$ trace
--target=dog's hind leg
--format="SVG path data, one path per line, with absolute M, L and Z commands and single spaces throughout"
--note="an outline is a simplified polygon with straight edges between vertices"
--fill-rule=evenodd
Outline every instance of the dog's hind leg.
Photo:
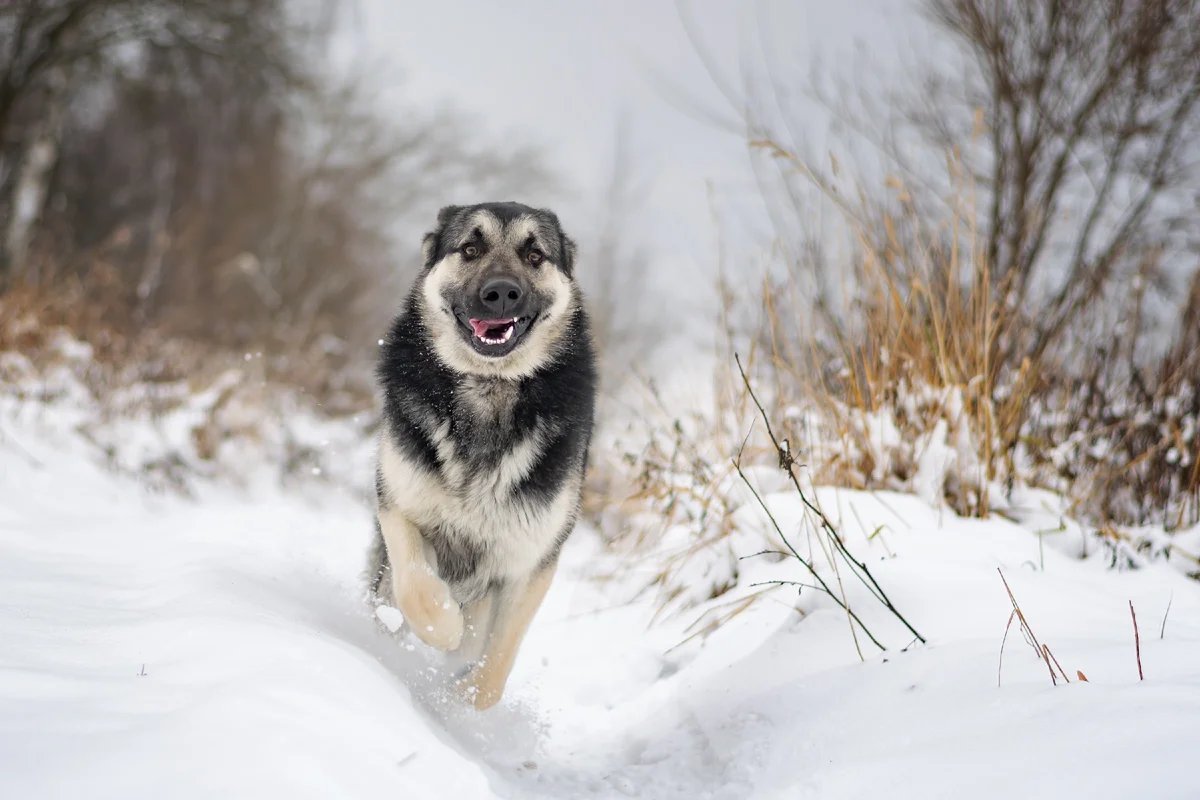
M 499 702 L 522 640 L 551 583 L 556 564 L 550 563 L 524 581 L 509 583 L 493 591 L 497 592 L 491 627 L 481 659 L 465 680 L 465 689 L 468 697 L 478 709 L 487 709 Z
M 395 507 L 379 509 L 378 520 L 391 569 L 393 599 L 412 630 L 422 641 L 440 650 L 449 651 L 458 648 L 463 636 L 464 622 L 462 613 L 448 586 L 438 575 L 426 557 L 423 539 L 417 527 Z

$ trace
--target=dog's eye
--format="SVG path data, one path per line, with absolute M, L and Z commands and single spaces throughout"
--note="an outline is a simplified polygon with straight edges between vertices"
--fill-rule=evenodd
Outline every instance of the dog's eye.
M 480 252 L 478 245 L 472 244 L 467 244 L 462 249 L 462 253 L 465 259 L 471 260 L 479 256 Z
M 545 256 L 538 250 L 530 250 L 526 257 L 529 264 L 536 267 L 544 260 Z

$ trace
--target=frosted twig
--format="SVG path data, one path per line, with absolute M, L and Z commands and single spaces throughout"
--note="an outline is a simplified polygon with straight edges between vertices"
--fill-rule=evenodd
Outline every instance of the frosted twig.
M 803 505 L 814 515 L 821 529 L 825 531 L 839 553 L 861 583 L 923 644 L 927 641 L 899 611 L 870 571 L 866 564 L 855 557 L 849 550 L 836 528 L 826 515 L 808 496 L 803 489 L 794 469 L 795 460 L 786 441 L 777 437 L 771 425 L 769 416 L 754 390 L 740 360 L 740 355 L 734 355 L 743 382 L 764 423 L 768 436 L 775 448 L 779 461 L 779 467 L 786 472 Z M 812 566 L 804 561 L 806 567 L 813 571 Z M 749 485 L 743 474 L 741 479 Z M 838 601 L 848 611 L 847 605 Z

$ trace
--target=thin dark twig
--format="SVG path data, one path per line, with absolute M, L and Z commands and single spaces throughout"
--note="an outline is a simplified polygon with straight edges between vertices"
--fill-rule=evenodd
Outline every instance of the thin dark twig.
M 814 566 L 800 555 L 783 532 L 776 519 L 758 492 L 748 479 L 741 467 L 740 456 L 733 461 L 736 472 L 748 489 L 768 518 L 777 534 L 784 543 L 793 557 L 799 561 L 819 584 L 819 590 L 834 600 L 851 618 L 880 650 L 887 650 L 885 646 L 881 644 L 860 619 L 841 598 L 836 595 L 817 572 Z
M 764 407 L 755 394 L 740 361 L 740 357 L 735 353 L 735 358 L 744 384 L 766 425 L 768 435 L 777 450 L 779 467 L 787 472 L 792 483 L 802 502 L 810 512 L 815 515 L 821 528 L 826 531 L 845 561 L 851 566 L 851 571 L 875 597 L 901 619 L 913 634 L 924 643 L 924 639 L 907 622 L 896 610 L 864 563 L 859 561 L 851 554 L 829 519 L 819 507 L 811 501 L 803 490 L 793 469 L 795 462 L 786 439 L 781 441 L 776 436 L 770 424 Z
M 1160 628 L 1160 641 L 1165 637 L 1165 626 L 1173 600 L 1173 592 L 1169 598 L 1167 607 L 1166 607 Z
M 1128 601 L 1135 635 L 1135 648 L 1138 671 L 1140 681 L 1144 681 L 1144 676 L 1140 651 L 1140 636 L 1134 608 L 1132 601 Z
M 790 480 L 805 507 L 816 516 L 821 529 L 825 531 L 834 542 L 838 551 L 850 566 L 853 574 L 878 600 L 895 613 L 921 642 L 926 641 L 897 612 L 863 563 L 859 562 L 851 555 L 834 527 L 822 510 L 809 500 L 792 468 L 796 464 L 787 440 L 779 440 L 770 424 L 769 418 L 764 407 L 753 390 L 747 375 L 740 361 L 740 355 L 734 354 L 741 378 L 765 425 L 768 435 L 777 451 L 779 467 L 787 472 Z
M 860 581 L 923 645 L 927 640 L 914 628 L 892 602 L 865 563 L 854 557 L 832 523 L 822 510 L 812 502 L 804 491 L 793 468 L 795 461 L 788 446 L 779 439 L 771 425 L 769 416 L 754 390 L 740 360 L 740 355 L 734 355 L 743 382 L 764 423 L 768 435 L 778 454 L 780 468 L 786 471 L 793 486 L 803 504 L 816 518 L 820 526 L 834 543 L 837 550 Z
M 999 654 L 997 684 L 999 689 L 1001 682 L 1003 655 L 1006 642 L 1011 626 L 1011 624 L 1016 615 L 1015 608 L 1009 616 L 1002 639 Z

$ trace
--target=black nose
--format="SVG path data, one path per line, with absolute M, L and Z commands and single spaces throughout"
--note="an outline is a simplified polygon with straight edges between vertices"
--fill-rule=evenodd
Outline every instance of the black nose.
M 511 279 L 502 277 L 495 277 L 486 281 L 480 289 L 480 298 L 485 309 L 496 318 L 505 318 L 516 315 L 513 312 L 517 309 L 523 295 L 523 291 L 519 284 Z

